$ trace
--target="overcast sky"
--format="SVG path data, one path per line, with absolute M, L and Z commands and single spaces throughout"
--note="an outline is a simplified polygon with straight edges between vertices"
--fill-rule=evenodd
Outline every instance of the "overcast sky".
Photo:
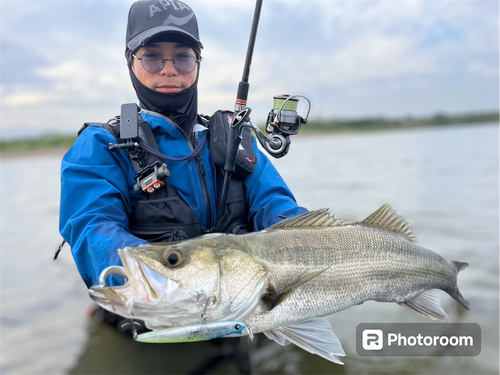
M 440 0 L 345 1 L 335 0 L 264 0 L 250 75 L 250 90 L 248 104 L 253 110 L 252 118 L 255 123 L 263 122 L 272 106 L 272 96 L 284 93 L 306 95 L 313 104 L 310 119 L 335 118 L 357 118 L 363 116 L 385 116 L 390 117 L 431 115 L 439 112 L 458 113 L 499 110 L 499 2 L 495 0 L 474 0 L 462 1 Z M 123 53 L 128 10 L 133 1 L 53 0 L 1 0 L 1 117 L 2 137 L 50 131 L 73 133 L 86 121 L 105 121 L 119 113 L 121 103 L 136 102 Z M 185 0 L 197 14 L 203 47 L 199 87 L 199 113 L 211 114 L 217 109 L 230 109 L 234 107 L 237 85 L 241 79 L 255 3 L 247 0 Z

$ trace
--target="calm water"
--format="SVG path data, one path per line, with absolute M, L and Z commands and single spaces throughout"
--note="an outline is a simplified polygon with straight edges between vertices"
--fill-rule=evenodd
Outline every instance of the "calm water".
M 291 151 L 284 159 L 273 161 L 290 186 L 300 204 L 310 209 L 328 207 L 340 219 L 361 220 L 385 203 L 390 203 L 412 224 L 421 244 L 450 259 L 470 262 L 470 267 L 459 275 L 460 290 L 471 305 L 471 311 L 466 311 L 447 295 L 442 294 L 442 303 L 452 322 L 478 323 L 482 329 L 482 352 L 477 357 L 361 357 L 356 354 L 355 331 L 359 323 L 424 322 L 428 320 L 394 304 L 368 302 L 333 315 L 329 319 L 346 352 L 345 366 L 338 366 L 291 346 L 281 347 L 263 337 L 248 343 L 254 373 L 326 374 L 331 373 L 362 374 L 374 373 L 441 374 L 494 374 L 499 372 L 499 125 L 486 125 L 408 130 L 373 133 L 313 136 L 292 139 Z M 37 158 L 4 159 L 1 163 L 1 347 L 0 373 L 5 374 L 127 373 L 190 373 L 208 360 L 215 348 L 209 344 L 183 344 L 179 346 L 138 344 L 107 326 L 87 317 L 87 311 L 92 304 L 77 273 L 68 248 L 64 249 L 56 263 L 51 259 L 60 239 L 58 233 L 59 177 L 60 156 L 45 156 Z M 236 371 L 233 364 L 227 361 L 214 368 L 212 373 L 230 373 Z M 180 359 L 188 351 L 188 359 Z

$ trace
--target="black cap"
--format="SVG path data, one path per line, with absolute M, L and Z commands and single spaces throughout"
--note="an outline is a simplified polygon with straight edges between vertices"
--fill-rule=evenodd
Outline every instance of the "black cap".
M 175 41 L 180 41 L 194 49 L 198 55 L 203 47 L 199 39 L 199 33 L 197 20 L 195 15 L 191 8 L 181 1 L 171 0 L 145 0 L 135 2 L 130 8 L 128 20 L 126 40 L 126 57 L 129 58 L 131 53 L 145 45 L 153 38 L 156 40 Z

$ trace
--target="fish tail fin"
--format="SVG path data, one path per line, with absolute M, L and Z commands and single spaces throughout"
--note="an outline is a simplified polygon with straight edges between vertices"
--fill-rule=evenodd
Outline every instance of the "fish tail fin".
M 399 304 L 410 308 L 419 314 L 434 320 L 448 320 L 448 316 L 441 306 L 439 291 L 435 289 L 428 290 L 421 293 L 409 301 L 400 302 Z M 462 296 L 456 284 L 453 290 L 444 290 L 465 308 L 469 311 L 469 302 Z M 469 264 L 465 262 L 451 261 L 456 267 L 457 273 L 463 270 L 469 266 Z
M 457 273 L 465 269 L 469 266 L 469 263 L 464 262 L 452 261 L 455 265 L 457 268 Z
M 459 290 L 457 286 L 454 292 L 455 293 L 450 294 L 455 300 L 459 302 L 462 306 L 468 310 L 470 310 L 469 303 L 462 295 Z
M 456 286 L 454 291 L 450 294 L 450 296 L 460 303 L 462 306 L 468 310 L 470 309 L 469 306 L 469 302 L 463 297 L 458 288 L 458 286 Z M 469 266 L 469 264 L 465 262 L 452 261 L 455 265 L 457 269 L 457 273 L 463 270 Z
M 314 318 L 314 319 L 288 326 L 284 326 L 274 330 L 263 333 L 268 337 L 281 345 L 285 345 L 290 342 L 313 354 L 316 354 L 332 362 L 339 364 L 344 364 L 336 356 L 345 356 L 345 353 L 340 342 L 331 329 L 330 323 L 325 318 Z
M 421 293 L 412 299 L 407 301 L 398 303 L 399 305 L 407 307 L 419 314 L 434 320 L 448 320 L 448 316 L 441 306 L 440 302 L 440 298 L 439 291 L 435 289 L 427 290 Z

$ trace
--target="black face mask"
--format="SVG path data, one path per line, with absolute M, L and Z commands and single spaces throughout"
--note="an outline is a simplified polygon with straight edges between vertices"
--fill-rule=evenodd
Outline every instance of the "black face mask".
M 198 76 L 194 83 L 189 88 L 178 93 L 170 94 L 161 93 L 151 89 L 142 84 L 137 78 L 129 66 L 129 71 L 133 86 L 135 90 L 142 108 L 148 110 L 162 114 L 171 120 L 181 128 L 185 133 L 189 137 L 197 120 L 197 88 Z

